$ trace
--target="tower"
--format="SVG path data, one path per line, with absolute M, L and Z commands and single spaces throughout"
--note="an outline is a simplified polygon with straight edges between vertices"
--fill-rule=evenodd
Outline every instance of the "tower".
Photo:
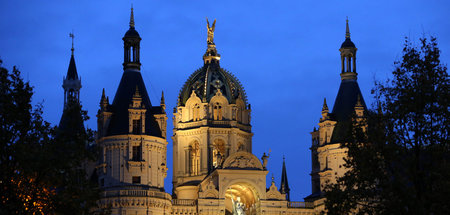
M 78 75 L 74 55 L 74 34 L 70 33 L 69 35 L 72 39 L 71 56 L 67 73 L 65 77 L 63 78 L 64 100 L 63 114 L 60 120 L 59 127 L 61 130 L 65 130 L 68 132 L 77 132 L 84 131 L 83 119 L 80 113 L 81 109 L 80 99 L 81 79 Z
M 97 115 L 98 121 L 98 137 L 97 142 L 101 150 L 98 169 L 99 183 L 104 191 L 100 203 L 101 208 L 112 207 L 112 214 L 169 214 L 171 205 L 171 196 L 164 191 L 164 179 L 166 175 L 166 152 L 167 148 L 166 131 L 166 114 L 164 109 L 165 105 L 153 106 L 149 98 L 140 70 L 140 45 L 141 37 L 135 28 L 134 17 L 132 7 L 129 28 L 123 38 L 124 50 L 123 74 L 112 104 L 109 104 L 109 99 L 105 94 L 104 89 L 100 102 L 100 108 Z
M 174 163 L 173 176 L 173 186 L 175 190 L 182 184 L 197 184 L 207 175 L 215 169 L 221 166 L 229 155 L 239 151 L 251 152 L 252 148 L 251 140 L 250 109 L 244 90 L 240 82 L 231 73 L 220 67 L 220 56 L 217 51 L 214 41 L 215 19 L 211 27 L 207 20 L 207 49 L 203 57 L 203 66 L 192 74 L 185 83 L 180 92 L 177 106 L 174 110 L 173 152 Z
M 304 199 L 313 200 L 322 197 L 324 186 L 328 183 L 332 183 L 336 182 L 336 178 L 342 176 L 346 171 L 343 165 L 345 164 L 344 158 L 346 157 L 347 149 L 341 147 L 347 140 L 348 129 L 355 118 L 360 121 L 364 116 L 366 110 L 366 106 L 357 81 L 356 62 L 356 53 L 357 49 L 354 43 L 351 41 L 348 20 L 346 22 L 346 29 L 345 40 L 339 49 L 341 58 L 341 82 L 335 102 L 332 111 L 329 111 L 327 103 L 325 98 L 323 104 L 321 117 L 318 124 L 319 128 L 315 129 L 311 132 L 312 138 L 312 145 L 311 149 L 312 165 L 311 177 L 312 185 L 312 194 Z

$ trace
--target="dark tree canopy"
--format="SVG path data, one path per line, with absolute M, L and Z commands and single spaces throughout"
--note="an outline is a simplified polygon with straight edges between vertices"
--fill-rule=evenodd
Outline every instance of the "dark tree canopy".
M 326 198 L 326 208 L 330 214 L 358 213 L 363 214 L 450 214 L 450 154 L 449 133 L 449 78 L 446 66 L 440 63 L 440 52 L 435 37 L 420 39 L 420 44 L 417 48 L 407 37 L 404 47 L 402 59 L 394 63 L 393 78 L 385 83 L 376 83 L 374 92 L 378 107 L 367 115 L 366 124 L 352 124 L 351 141 L 343 145 L 348 148 L 348 158 L 345 166 L 350 169 L 336 184 L 327 186 Z M 361 132 L 363 126 L 367 126 L 367 131 Z
M 85 166 L 95 157 L 93 148 L 86 145 L 93 140 L 92 131 L 67 129 L 62 130 L 52 126 L 42 118 L 42 105 L 32 106 L 31 101 L 33 93 L 33 89 L 28 82 L 23 82 L 19 71 L 14 67 L 11 73 L 1 66 L 2 61 L 0 60 L 0 165 L 0 180 L 1 186 L 0 197 L 1 201 L 0 214 L 77 214 L 88 213 L 90 208 L 94 205 L 99 196 L 97 186 L 88 179 Z M 86 112 L 81 110 L 81 105 L 69 105 L 66 111 L 70 114 L 77 114 L 86 117 Z M 67 122 L 68 127 L 79 124 L 79 119 L 75 118 Z

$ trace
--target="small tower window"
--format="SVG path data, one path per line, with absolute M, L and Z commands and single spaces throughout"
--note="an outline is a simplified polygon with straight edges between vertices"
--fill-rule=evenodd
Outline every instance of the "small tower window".
M 133 176 L 132 179 L 132 183 L 135 184 L 140 184 L 141 182 L 141 177 L 139 176 Z
M 142 121 L 140 119 L 137 119 L 133 120 L 133 131 L 132 129 L 133 132 L 131 133 L 136 134 L 138 135 L 142 133 Z
M 142 155 L 141 157 L 142 153 L 141 146 L 133 146 L 132 149 L 132 160 L 135 161 L 141 161 L 142 159 Z

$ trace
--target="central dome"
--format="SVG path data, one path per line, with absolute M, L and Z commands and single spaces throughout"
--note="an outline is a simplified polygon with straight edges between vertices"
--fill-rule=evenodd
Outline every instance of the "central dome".
M 229 103 L 234 103 L 237 98 L 241 97 L 245 104 L 247 103 L 246 95 L 242 85 L 236 77 L 229 72 L 219 66 L 218 62 L 209 62 L 211 63 L 206 63 L 203 67 L 194 72 L 188 79 L 183 86 L 180 92 L 178 100 L 178 105 L 184 106 L 186 102 L 189 98 L 193 91 L 203 102 L 209 102 L 211 98 L 215 95 L 219 89 L 226 98 L 227 98 Z

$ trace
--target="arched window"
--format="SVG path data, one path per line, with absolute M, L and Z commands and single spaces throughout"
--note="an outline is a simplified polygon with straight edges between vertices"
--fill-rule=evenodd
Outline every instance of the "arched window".
M 213 109 L 213 119 L 216 120 L 222 120 L 223 116 L 223 112 L 222 107 L 220 103 L 215 103 Z
M 195 141 L 189 145 L 188 153 L 189 165 L 189 171 L 190 175 L 199 175 L 200 173 L 200 152 L 199 145 L 198 141 Z
M 200 120 L 200 106 L 199 104 L 195 104 L 193 107 L 193 121 L 197 121 Z
M 222 139 L 218 139 L 214 141 L 212 152 L 213 162 L 212 162 L 214 167 L 218 167 L 223 161 L 225 159 L 225 155 L 226 151 L 225 143 Z

